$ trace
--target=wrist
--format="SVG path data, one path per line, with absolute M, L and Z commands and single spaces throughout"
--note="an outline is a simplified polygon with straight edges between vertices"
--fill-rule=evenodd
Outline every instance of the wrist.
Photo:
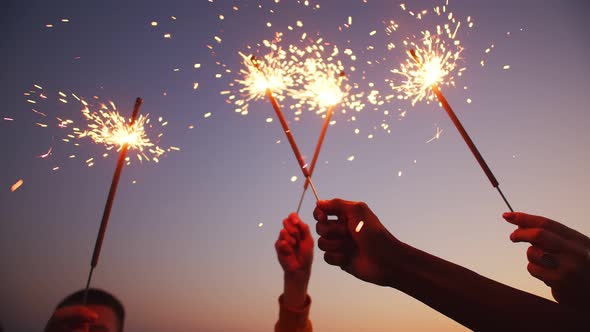
M 386 285 L 399 290 L 403 290 L 404 286 L 412 279 L 415 272 L 416 255 L 417 249 L 396 239 L 392 244 L 392 249 L 387 251 L 385 259 L 385 273 Z
M 307 289 L 311 271 L 299 271 L 297 272 L 286 272 L 284 275 L 284 280 L 283 301 L 286 306 L 294 308 L 300 308 L 304 307 L 306 301 L 307 295 Z

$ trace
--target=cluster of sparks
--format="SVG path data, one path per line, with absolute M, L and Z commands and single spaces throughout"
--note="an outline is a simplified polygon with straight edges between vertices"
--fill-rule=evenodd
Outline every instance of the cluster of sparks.
M 395 74 L 401 76 L 400 80 L 389 80 L 389 84 L 394 91 L 399 92 L 398 99 L 409 99 L 413 105 L 422 100 L 430 102 L 436 98 L 432 92 L 432 86 L 455 86 L 455 75 L 460 76 L 467 68 L 459 66 L 459 62 L 463 48 L 460 41 L 457 37 L 457 33 L 462 25 L 462 21 L 456 18 L 453 13 L 447 10 L 448 0 L 445 5 L 435 7 L 432 12 L 446 21 L 444 24 L 436 25 L 435 33 L 428 30 L 420 31 L 420 38 L 412 38 L 408 37 L 403 40 L 403 44 L 407 50 L 407 57 L 400 67 L 390 70 Z M 386 32 L 391 35 L 396 33 L 398 26 L 393 20 L 386 28 Z M 416 13 L 409 11 L 418 21 L 430 13 L 427 9 Z M 470 28 L 475 25 L 470 16 L 466 18 L 465 24 Z M 393 42 L 388 45 L 389 50 L 397 48 Z M 400 5 L 403 10 L 407 10 L 404 3 Z
M 359 92 L 357 86 L 348 83 L 346 73 L 354 71 L 354 66 L 345 67 L 343 56 L 354 62 L 355 56 L 351 50 L 347 49 L 342 52 L 339 47 L 326 42 L 321 38 L 314 41 L 310 38 L 301 38 L 305 45 L 300 47 L 291 43 L 286 49 L 280 47 L 282 34 L 278 32 L 274 41 L 265 41 L 261 44 L 268 49 L 267 53 L 260 57 L 239 53 L 242 57 L 243 67 L 240 71 L 240 77 L 230 84 L 239 86 L 237 93 L 231 95 L 229 91 L 222 91 L 222 94 L 229 94 L 227 100 L 234 105 L 235 111 L 243 115 L 247 115 L 251 102 L 264 99 L 268 89 L 278 101 L 282 101 L 290 97 L 289 109 L 293 110 L 296 121 L 300 119 L 303 109 L 319 114 L 324 114 L 329 107 L 339 105 L 342 113 L 351 110 L 359 112 L 366 106 L 363 100 L 364 92 Z
M 150 122 L 149 115 L 140 115 L 131 126 L 130 121 L 117 112 L 114 103 L 110 102 L 111 109 L 105 104 L 101 104 L 100 109 L 94 112 L 90 111 L 86 102 L 82 101 L 85 107 L 81 111 L 87 122 L 86 129 L 73 128 L 75 134 L 77 138 L 89 137 L 94 143 L 103 145 L 107 151 L 116 150 L 117 152 L 126 144 L 129 150 L 136 151 L 136 156 L 139 161 L 150 161 L 159 162 L 159 158 L 167 151 L 153 143 L 146 133 L 146 127 Z M 162 133 L 157 136 L 161 137 Z M 178 149 L 174 147 L 171 149 Z
M 156 142 L 163 136 L 162 132 L 154 136 L 148 135 L 148 131 L 156 130 L 156 126 L 160 128 L 166 126 L 167 122 L 160 117 L 155 125 L 148 115 L 139 115 L 131 127 L 129 119 L 120 114 L 112 100 L 106 103 L 99 102 L 100 98 L 95 95 L 91 103 L 73 93 L 66 93 L 58 91 L 57 98 L 64 108 L 69 109 L 66 105 L 74 103 L 80 107 L 78 111 L 67 111 L 61 110 L 57 112 L 39 111 L 40 107 L 52 107 L 44 104 L 50 98 L 41 85 L 34 84 L 34 88 L 24 93 L 27 102 L 33 105 L 31 110 L 35 118 L 32 122 L 37 126 L 49 130 L 57 127 L 58 132 L 52 131 L 48 133 L 53 137 L 52 142 L 57 138 L 63 142 L 79 147 L 88 141 L 105 146 L 105 151 L 101 156 L 106 159 L 111 151 L 118 152 L 124 145 L 128 146 L 129 155 L 126 159 L 127 164 L 130 164 L 133 156 L 141 162 L 148 161 L 159 162 L 159 158 L 167 152 L 180 150 L 178 147 L 172 146 L 165 148 L 158 146 Z M 51 158 L 56 150 L 55 146 L 50 146 L 46 151 L 38 155 L 37 158 L 46 159 L 56 159 L 56 157 Z M 88 167 L 94 166 L 95 156 L 88 156 L 83 158 Z M 67 159 L 77 159 L 77 154 L 70 154 Z M 56 171 L 60 169 L 60 165 L 55 165 L 51 170 Z

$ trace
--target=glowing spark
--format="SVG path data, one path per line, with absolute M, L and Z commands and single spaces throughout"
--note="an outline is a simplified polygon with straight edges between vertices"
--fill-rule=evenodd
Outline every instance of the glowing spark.
M 12 185 L 10 189 L 12 193 L 13 192 L 17 190 L 17 189 L 21 187 L 24 182 L 22 179 L 19 179 L 17 182 Z
M 47 158 L 50 154 L 51 156 L 52 148 L 51 146 L 45 154 L 40 154 L 42 155 L 37 156 L 37 158 L 44 158 L 42 159 Z
M 297 180 L 297 176 L 292 176 L 290 180 L 292 182 L 296 182 Z
M 258 227 L 260 228 L 264 225 L 261 221 L 259 224 L 258 222 Z
M 154 21 L 152 21 L 151 24 L 152 27 L 154 27 L 158 26 L 158 22 Z
M 434 136 L 425 143 L 429 143 L 435 140 L 440 138 L 440 134 L 444 131 L 438 127 L 437 127 L 435 136 Z

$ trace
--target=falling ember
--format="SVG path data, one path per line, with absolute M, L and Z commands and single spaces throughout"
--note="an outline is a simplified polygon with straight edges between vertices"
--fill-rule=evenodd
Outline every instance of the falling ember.
M 355 156 L 353 155 L 350 156 L 346 159 L 349 161 L 353 161 L 355 158 Z
M 290 180 L 292 182 L 296 182 L 297 180 L 297 176 L 292 176 Z
M 264 225 L 261 221 L 259 224 L 258 222 L 258 227 L 260 228 Z
M 41 159 L 47 158 L 50 154 L 51 156 L 52 150 L 54 148 L 50 147 L 47 152 L 36 157 L 39 158 L 43 158 Z
M 10 189 L 11 191 L 12 192 L 13 192 L 20 188 L 24 182 L 22 179 L 19 179 L 17 182 L 12 185 Z
M 429 143 L 440 138 L 441 133 L 442 135 L 443 130 L 438 127 L 437 127 L 436 131 L 435 136 L 434 136 L 430 139 L 427 141 L 425 142 L 428 143 Z
M 506 70 L 510 69 L 510 65 L 505 65 L 504 64 L 503 69 Z

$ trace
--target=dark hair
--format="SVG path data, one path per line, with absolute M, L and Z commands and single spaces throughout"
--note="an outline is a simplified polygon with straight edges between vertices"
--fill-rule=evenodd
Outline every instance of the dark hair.
M 110 308 L 115 314 L 118 320 L 119 330 L 122 331 L 124 325 L 125 311 L 121 302 L 111 294 L 101 289 L 90 288 L 88 291 L 86 304 L 93 305 L 101 305 Z M 83 289 L 73 293 L 65 298 L 57 305 L 56 309 L 73 305 L 83 305 L 85 290 Z

